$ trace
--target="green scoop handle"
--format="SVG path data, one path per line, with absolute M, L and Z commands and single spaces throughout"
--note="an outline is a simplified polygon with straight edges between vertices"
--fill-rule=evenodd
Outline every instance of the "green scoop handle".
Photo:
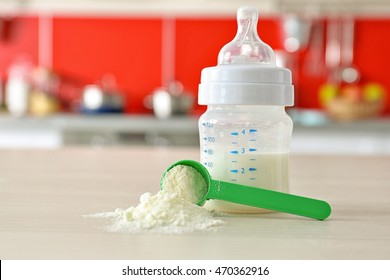
M 170 170 L 173 167 L 179 165 L 185 165 L 195 168 L 204 178 L 208 186 L 208 190 L 205 196 L 197 204 L 201 206 L 209 199 L 216 199 L 251 206 L 307 217 L 316 219 L 323 220 L 330 216 L 331 212 L 331 206 L 326 202 L 321 200 L 294 195 L 271 190 L 226 182 L 212 179 L 207 169 L 199 162 L 191 160 L 182 160 L 175 163 L 168 168 L 166 172 Z

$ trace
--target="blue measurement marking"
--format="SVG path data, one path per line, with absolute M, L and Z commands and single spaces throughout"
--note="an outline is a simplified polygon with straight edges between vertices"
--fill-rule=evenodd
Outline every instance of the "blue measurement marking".
M 250 139 L 250 141 L 255 142 L 257 140 L 255 139 Z
M 232 142 L 232 144 L 237 144 L 237 142 Z
M 252 161 L 253 161 L 257 160 L 254 158 L 249 159 Z
M 233 160 L 230 162 L 234 163 L 237 163 L 237 160 Z
M 254 133 L 258 131 L 255 129 L 251 129 L 250 128 L 249 133 Z
M 238 151 L 237 150 L 233 150 L 229 152 L 232 154 L 238 154 Z
M 239 134 L 238 132 L 231 132 L 231 135 L 236 136 L 240 135 Z
M 238 180 L 236 179 L 231 179 L 231 181 L 236 182 Z
M 207 137 L 205 137 L 201 139 L 206 140 L 207 140 Z
M 256 178 L 250 178 L 250 180 L 256 180 Z
M 254 148 L 249 148 L 249 152 L 254 152 L 258 150 Z
M 203 165 L 207 165 L 207 162 L 204 162 Z
M 254 168 L 249 168 L 249 171 L 256 171 L 258 169 Z
M 238 170 L 237 169 L 233 169 L 229 171 L 232 173 L 238 173 Z
M 201 124 L 204 126 L 207 124 L 203 123 Z

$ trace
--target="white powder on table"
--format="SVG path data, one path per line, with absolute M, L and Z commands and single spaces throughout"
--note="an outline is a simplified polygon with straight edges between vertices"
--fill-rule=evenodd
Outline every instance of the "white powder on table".
M 211 212 L 195 204 L 207 194 L 207 185 L 204 179 L 198 171 L 191 167 L 183 165 L 179 165 L 174 167 L 165 174 L 162 183 L 162 189 L 157 194 L 145 193 L 140 198 L 140 204 L 135 207 L 131 207 L 127 209 L 118 209 L 114 212 L 102 213 L 91 215 L 88 217 L 107 218 L 112 218 L 112 223 L 108 228 L 109 231 L 122 232 L 149 232 L 172 233 L 179 233 L 190 232 L 198 230 L 209 230 L 224 223 L 215 212 Z

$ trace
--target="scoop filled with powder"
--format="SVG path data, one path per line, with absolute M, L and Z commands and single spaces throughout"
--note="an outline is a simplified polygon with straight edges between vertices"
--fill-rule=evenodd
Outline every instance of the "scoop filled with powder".
M 200 206 L 204 204 L 207 199 L 217 199 L 281 212 L 308 217 L 320 220 L 326 219 L 331 213 L 331 206 L 326 202 L 321 200 L 280 192 L 258 187 L 247 186 L 224 181 L 214 180 L 206 168 L 201 163 L 191 160 L 182 160 L 171 165 L 163 175 L 160 185 L 163 191 L 167 188 L 169 190 L 170 185 L 165 185 L 165 178 L 173 178 L 178 180 L 173 180 L 179 189 L 171 189 L 175 192 L 180 193 L 188 200 Z M 183 184 L 179 184 L 180 180 Z
M 207 194 L 208 187 L 206 182 L 203 176 L 194 168 L 190 166 L 184 165 L 176 165 L 167 171 L 163 176 L 161 180 L 161 188 L 162 190 L 170 193 L 174 193 L 191 203 L 196 204 Z

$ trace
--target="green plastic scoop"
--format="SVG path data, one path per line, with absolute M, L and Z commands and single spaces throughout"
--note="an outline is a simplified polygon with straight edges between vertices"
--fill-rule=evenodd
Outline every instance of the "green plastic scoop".
M 206 182 L 208 187 L 207 192 L 197 205 L 202 206 L 208 199 L 217 199 L 256 207 L 308 217 L 320 220 L 326 219 L 331 214 L 331 208 L 329 204 L 324 201 L 295 195 L 254 187 L 236 184 L 212 179 L 208 171 L 201 163 L 191 160 L 181 160 L 171 165 L 163 174 L 161 180 L 160 185 L 166 173 L 175 166 L 182 165 L 193 167 L 195 169 L 202 175 Z

